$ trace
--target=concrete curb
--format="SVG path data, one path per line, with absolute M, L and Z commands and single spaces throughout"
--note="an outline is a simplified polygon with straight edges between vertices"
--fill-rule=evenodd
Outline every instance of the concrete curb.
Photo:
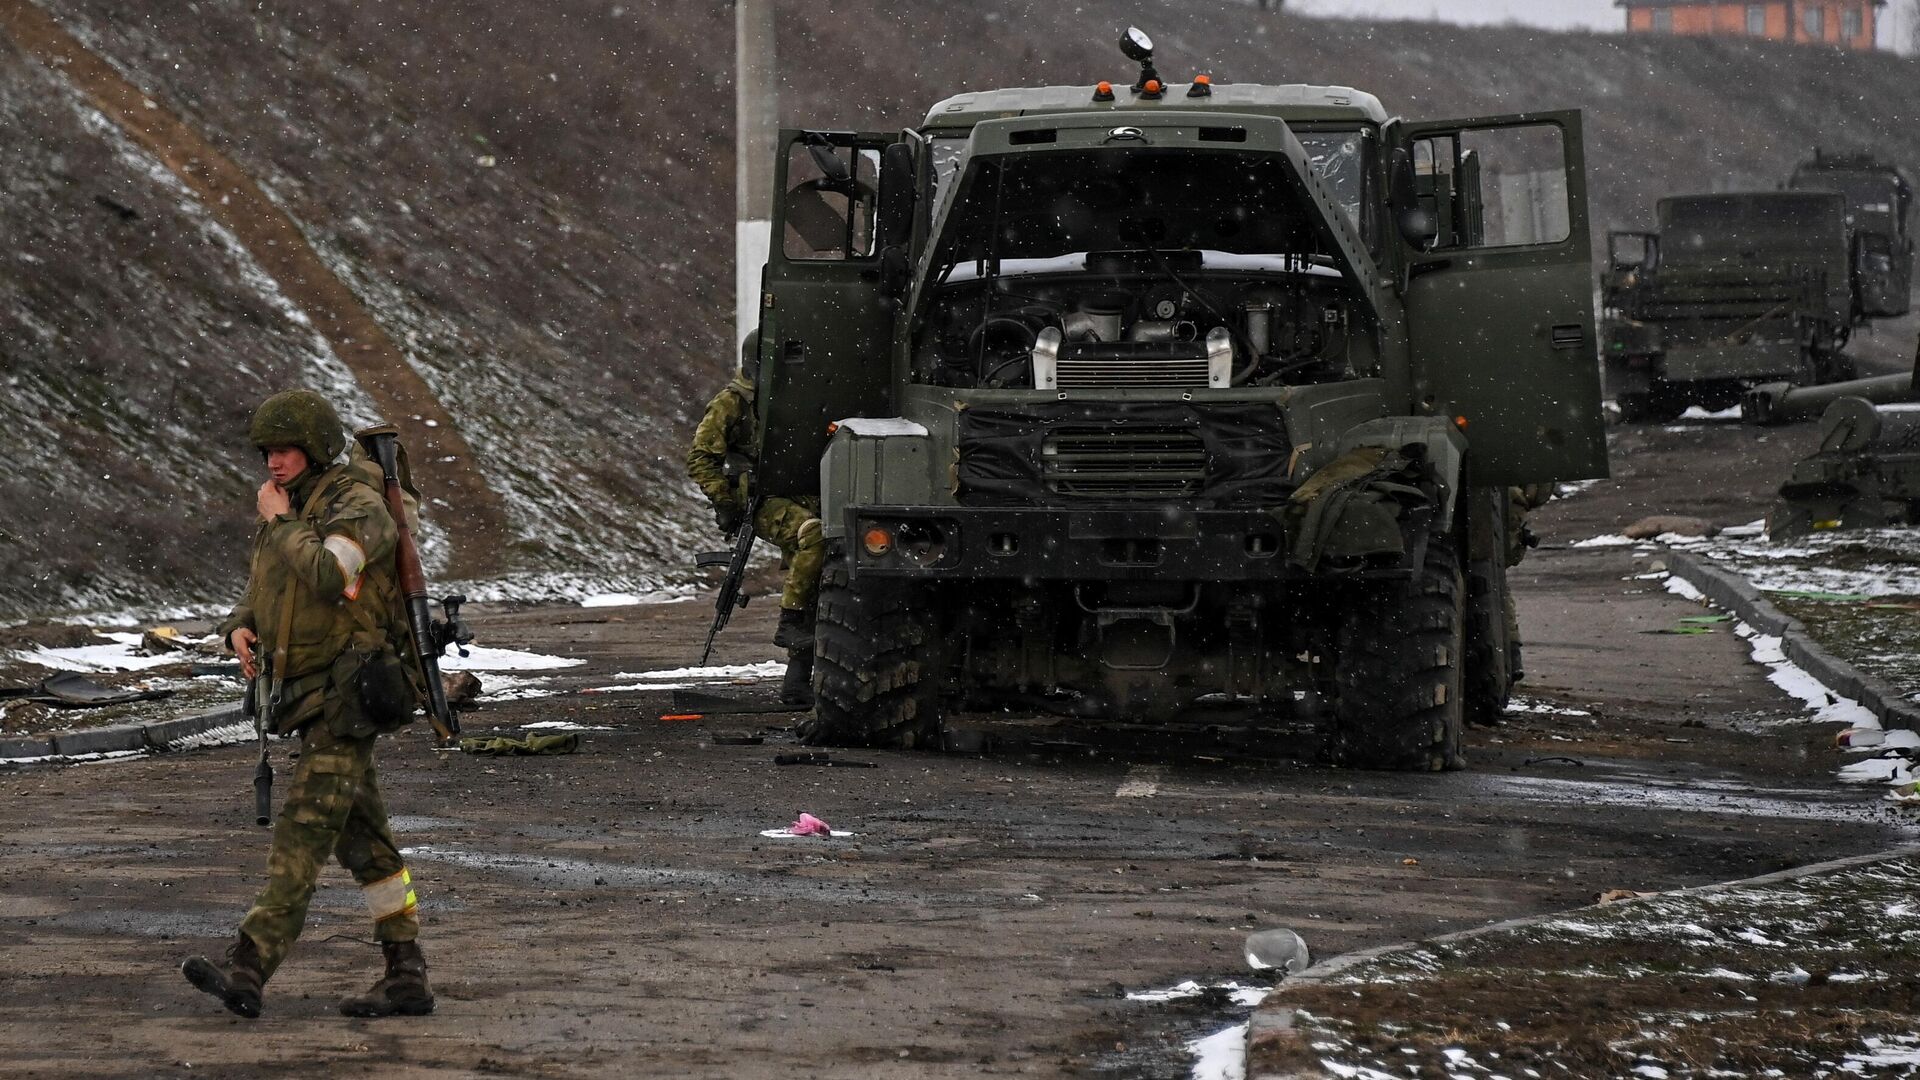
M 1427 938 L 1375 947 L 1334 957 L 1286 979 L 1250 1018 L 1247 1040 L 1247 1080 L 1327 1080 L 1337 1075 L 1319 1065 L 1304 1037 L 1294 1026 L 1295 1011 L 1280 1001 L 1290 990 L 1321 985 L 1347 970 L 1384 956 L 1423 946 L 1454 943 L 1496 933 L 1518 930 L 1560 919 L 1585 908 L 1578 908 L 1522 917 Z M 1908 845 L 1875 853 L 1820 862 L 1750 878 L 1678 889 L 1655 894 L 1659 898 L 1705 895 L 1747 888 L 1762 887 L 1902 858 L 1920 856 L 1920 845 Z M 1269 1053 L 1296 1062 L 1305 1059 L 1313 1064 L 1280 1064 L 1278 1068 L 1261 1068 L 1258 1058 Z
M 1674 551 L 1668 556 L 1669 571 L 1695 587 L 1714 603 L 1765 634 L 1781 637 L 1785 656 L 1836 693 L 1856 700 L 1879 717 L 1884 727 L 1920 730 L 1920 706 L 1909 700 L 1890 684 L 1835 657 L 1807 634 L 1802 623 L 1784 614 L 1745 578 L 1690 553 Z
M 219 728 L 242 722 L 244 718 L 241 704 L 236 703 L 207 712 L 157 722 L 117 725 L 37 736 L 0 739 L 0 765 L 12 760 L 136 751 L 164 751 L 178 741 Z

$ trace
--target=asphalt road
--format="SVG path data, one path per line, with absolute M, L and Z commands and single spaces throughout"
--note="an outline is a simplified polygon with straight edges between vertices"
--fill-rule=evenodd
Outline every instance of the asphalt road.
M 1125 1000 L 1123 991 L 1246 977 L 1239 947 L 1249 929 L 1291 925 L 1322 955 L 1585 903 L 1605 888 L 1658 889 L 1738 877 L 1893 845 L 1915 832 L 1871 790 L 1835 785 L 1831 731 L 1806 725 L 1731 634 L 1652 635 L 1698 609 L 1664 592 L 1627 550 L 1562 547 L 1654 511 L 1701 512 L 1726 524 L 1750 520 L 1809 435 L 1699 423 L 1616 435 L 1617 477 L 1543 510 L 1536 525 L 1548 542 L 1517 573 L 1527 650 L 1525 700 L 1564 711 L 1515 712 L 1504 727 L 1470 733 L 1470 772 L 1388 776 L 1326 769 L 1273 745 L 1257 760 L 1197 745 L 1151 746 L 999 722 L 1026 742 L 984 756 L 834 752 L 875 768 L 776 767 L 788 718 L 760 714 L 663 723 L 667 692 L 572 694 L 489 704 L 466 717 L 470 732 L 556 719 L 593 727 L 572 757 L 485 759 L 432 751 L 423 732 L 388 740 L 382 777 L 418 887 L 439 1013 L 423 1020 L 347 1021 L 332 1003 L 374 978 L 378 960 L 348 876 L 328 871 L 300 947 L 268 988 L 266 1017 L 243 1022 L 189 989 L 174 969 L 186 954 L 219 949 L 259 883 L 268 837 L 252 824 L 250 747 L 0 774 L 0 1073 L 29 1076 L 263 1075 L 788 1076 L 1185 1075 L 1182 1044 L 1236 1015 L 1217 997 L 1174 1006 Z M 696 658 L 707 605 L 476 611 L 484 642 L 584 659 L 549 684 L 568 691 L 617 683 L 616 673 L 681 667 Z M 768 660 L 773 604 L 750 606 L 723 638 L 717 662 Z M 830 840 L 762 837 L 805 810 L 854 835 Z M 723 689 L 746 697 L 771 694 L 764 681 Z

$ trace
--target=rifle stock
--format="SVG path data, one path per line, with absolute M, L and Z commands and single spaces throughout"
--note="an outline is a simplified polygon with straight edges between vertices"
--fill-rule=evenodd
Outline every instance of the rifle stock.
M 398 431 L 390 426 L 367 429 L 356 433 L 378 463 L 383 475 L 385 500 L 397 532 L 395 561 L 398 579 L 405 601 L 409 628 L 426 684 L 429 706 L 427 715 L 442 745 L 451 743 L 460 732 L 458 721 L 448 704 L 437 661 L 444 646 L 435 631 L 428 604 L 426 581 L 415 540 L 409 527 L 398 470 Z

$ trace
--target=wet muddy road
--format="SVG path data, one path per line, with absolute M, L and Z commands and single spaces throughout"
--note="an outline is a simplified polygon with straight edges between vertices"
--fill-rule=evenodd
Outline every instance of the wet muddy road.
M 1128 1002 L 1123 991 L 1246 977 L 1239 946 L 1250 928 L 1294 926 L 1320 955 L 1586 903 L 1605 888 L 1657 889 L 1744 876 L 1891 845 L 1914 834 L 1871 790 L 1836 785 L 1832 730 L 1806 724 L 1731 634 L 1653 635 L 1698 609 L 1666 593 L 1628 549 L 1563 547 L 1655 511 L 1704 513 L 1725 523 L 1749 520 L 1807 436 L 1702 424 L 1621 433 L 1619 477 L 1547 508 L 1537 522 L 1548 543 L 1519 572 L 1529 683 L 1506 727 L 1471 733 L 1471 772 L 1412 776 L 1343 773 L 1290 757 L 1250 762 L 1198 746 L 1171 754 L 1003 722 L 1028 743 L 984 756 L 833 752 L 873 768 L 775 766 L 788 717 L 760 714 L 665 722 L 671 690 L 577 693 L 693 661 L 709 610 L 706 605 L 476 612 L 485 643 L 585 660 L 532 689 L 566 692 L 490 703 L 465 718 L 470 733 L 551 720 L 590 726 L 581 753 L 567 757 L 486 759 L 434 752 L 419 733 L 388 741 L 382 778 L 417 881 L 440 1013 L 424 1020 L 346 1021 L 332 1003 L 373 978 L 377 960 L 349 878 L 329 869 L 302 943 L 268 989 L 266 1017 L 242 1022 L 188 988 L 173 969 L 187 953 L 219 948 L 258 884 L 268 837 L 251 823 L 249 747 L 70 767 L 0 771 L 0 1070 L 14 1076 L 255 1075 L 797 1076 L 1184 1075 L 1183 1042 L 1228 1022 L 1232 1005 Z M 717 663 L 766 661 L 773 605 L 761 600 L 724 635 Z M 854 835 L 832 839 L 763 837 L 805 810 Z M 766 679 L 705 688 L 750 697 L 772 695 Z M 1692 485 L 1703 468 L 1718 479 L 1710 492 Z

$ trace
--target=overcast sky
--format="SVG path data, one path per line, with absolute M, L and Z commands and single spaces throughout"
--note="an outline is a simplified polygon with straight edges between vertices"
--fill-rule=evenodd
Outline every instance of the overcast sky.
M 1429 19 L 1468 24 L 1514 22 L 1529 25 L 1559 28 L 1581 27 L 1612 31 L 1623 29 L 1625 13 L 1610 0 L 1288 0 L 1288 8 L 1313 15 Z M 1909 15 L 1895 10 L 1904 6 L 1904 0 L 1897 0 L 1882 9 L 1882 46 L 1894 39 L 1891 23 Z

